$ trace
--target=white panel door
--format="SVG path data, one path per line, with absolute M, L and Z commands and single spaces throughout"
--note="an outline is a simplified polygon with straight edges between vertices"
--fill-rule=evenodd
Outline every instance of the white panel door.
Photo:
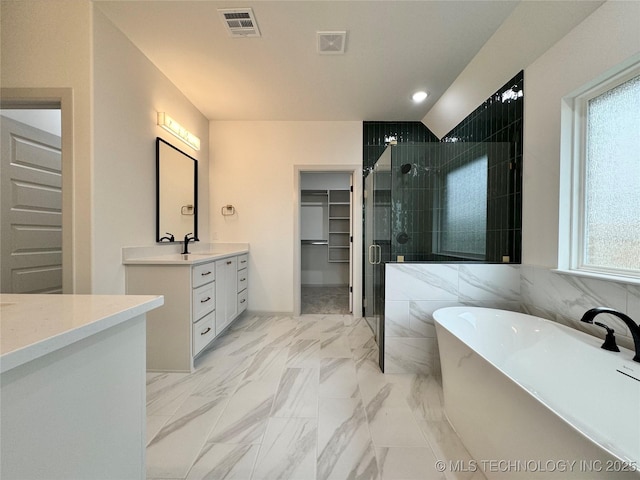
M 0 213 L 1 263 L 0 291 L 4 293 L 62 293 L 62 197 L 61 142 L 59 137 L 5 117 L 0 117 L 0 146 L 1 206 Z

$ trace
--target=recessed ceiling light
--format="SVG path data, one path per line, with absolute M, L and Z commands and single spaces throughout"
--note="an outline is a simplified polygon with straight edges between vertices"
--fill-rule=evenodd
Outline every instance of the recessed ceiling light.
M 423 91 L 417 91 L 419 92 L 415 92 L 412 96 L 412 98 L 414 102 L 419 103 L 423 101 L 427 98 L 428 94 L 427 92 Z

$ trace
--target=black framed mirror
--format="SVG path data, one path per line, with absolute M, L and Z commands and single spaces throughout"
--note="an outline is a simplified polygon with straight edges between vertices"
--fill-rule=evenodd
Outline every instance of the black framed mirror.
M 198 239 L 197 171 L 198 160 L 157 136 L 156 143 L 156 242 L 182 241 L 186 234 L 191 234 Z

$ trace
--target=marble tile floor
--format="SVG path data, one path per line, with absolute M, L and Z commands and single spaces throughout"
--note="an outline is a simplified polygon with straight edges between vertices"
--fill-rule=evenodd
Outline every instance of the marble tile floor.
M 301 314 L 349 314 L 349 288 L 347 285 L 343 286 L 307 286 L 303 285 L 301 288 Z
M 198 359 L 195 373 L 147 373 L 147 479 L 272 480 L 281 479 L 304 480 L 388 480 L 433 479 L 484 480 L 480 472 L 437 470 L 436 460 L 468 465 L 471 458 L 443 416 L 441 383 L 437 378 L 410 374 L 381 374 L 377 364 L 377 349 L 370 330 L 365 321 L 348 315 L 303 315 L 298 317 L 255 315 L 245 313 Z

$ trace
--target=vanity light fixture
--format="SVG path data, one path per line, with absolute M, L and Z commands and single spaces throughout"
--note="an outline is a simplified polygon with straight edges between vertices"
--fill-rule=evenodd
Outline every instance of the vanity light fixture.
M 186 129 L 164 112 L 157 112 L 157 124 L 164 129 L 178 138 L 191 147 L 196 151 L 200 151 L 200 139 Z
M 427 98 L 428 94 L 426 91 L 416 91 L 412 96 L 413 101 L 417 103 L 419 103 L 423 101 Z

